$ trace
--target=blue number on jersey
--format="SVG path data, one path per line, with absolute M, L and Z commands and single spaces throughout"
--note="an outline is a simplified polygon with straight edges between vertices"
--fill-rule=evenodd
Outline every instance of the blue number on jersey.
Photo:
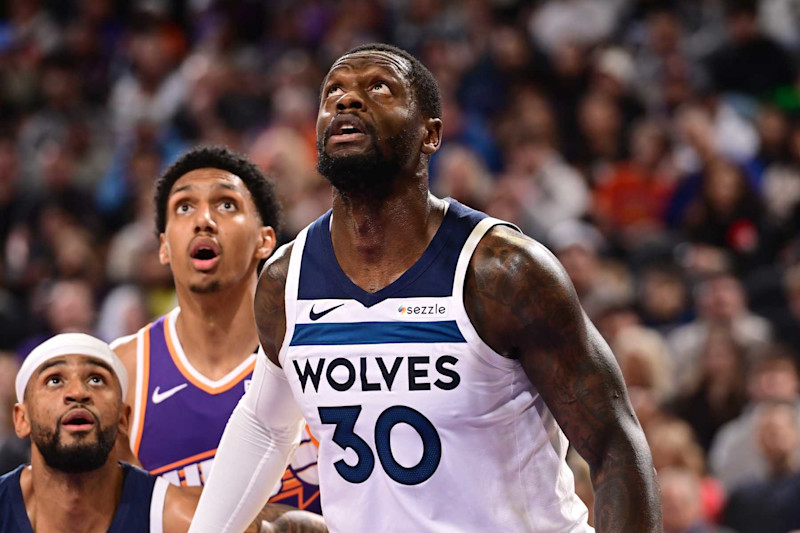
M 438 434 L 432 423 L 423 415 L 410 407 L 402 406 L 393 406 L 383 411 L 376 421 L 375 434 L 375 441 L 379 459 L 384 470 L 390 478 L 399 483 L 407 485 L 415 485 L 423 482 L 432 476 L 438 467 L 441 457 L 441 442 Z M 322 424 L 336 424 L 332 440 L 343 449 L 351 448 L 357 453 L 358 461 L 355 466 L 350 466 L 341 458 L 334 465 L 338 473 L 346 480 L 352 483 L 361 483 L 369 477 L 374 467 L 374 455 L 366 442 L 354 433 L 354 427 L 362 406 L 344 406 L 342 407 L 318 407 Z M 405 423 L 414 428 L 422 438 L 423 454 L 418 464 L 409 468 L 404 467 L 398 463 L 392 455 L 390 440 L 391 429 L 398 423 Z

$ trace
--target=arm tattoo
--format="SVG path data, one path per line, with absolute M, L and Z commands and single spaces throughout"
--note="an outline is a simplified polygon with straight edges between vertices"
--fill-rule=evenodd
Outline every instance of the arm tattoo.
M 545 249 L 530 239 L 506 228 L 494 228 L 480 243 L 472 259 L 465 282 L 464 300 L 468 315 L 482 339 L 499 354 L 519 360 L 521 365 L 574 447 L 590 465 L 595 494 L 595 518 L 598 532 L 615 531 L 660 531 L 660 505 L 656 480 L 647 444 L 629 401 L 620 370 L 608 346 L 583 312 L 568 277 L 556 259 Z
M 255 296 L 254 307 L 255 318 L 260 341 L 268 357 L 277 364 L 278 355 L 286 329 L 285 302 L 285 287 L 292 246 L 288 246 L 280 255 L 274 257 L 265 265 L 259 278 Z

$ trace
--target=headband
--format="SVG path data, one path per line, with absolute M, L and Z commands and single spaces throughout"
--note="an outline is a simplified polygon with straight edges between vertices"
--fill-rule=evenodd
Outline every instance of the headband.
M 34 373 L 41 365 L 54 358 L 72 354 L 84 355 L 98 359 L 108 364 L 117 378 L 121 389 L 122 400 L 124 403 L 128 387 L 128 375 L 124 365 L 108 344 L 92 336 L 80 333 L 68 333 L 54 336 L 36 347 L 25 359 L 17 375 L 15 384 L 18 403 L 22 402 L 27 384 Z

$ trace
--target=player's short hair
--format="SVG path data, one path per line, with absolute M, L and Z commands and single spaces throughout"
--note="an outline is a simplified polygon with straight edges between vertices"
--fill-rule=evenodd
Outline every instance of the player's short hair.
M 411 67 L 410 77 L 409 81 L 414 89 L 414 95 L 420 109 L 421 114 L 426 118 L 441 118 L 442 112 L 442 99 L 438 84 L 432 74 L 423 63 L 410 53 L 393 45 L 381 43 L 371 43 L 354 47 L 341 56 L 342 57 L 359 52 L 376 51 L 389 53 L 408 61 Z
M 272 227 L 278 234 L 280 227 L 281 207 L 272 182 L 257 166 L 244 156 L 221 146 L 203 146 L 194 148 L 183 155 L 174 163 L 155 181 L 156 230 L 159 234 L 165 232 L 168 199 L 172 187 L 176 181 L 189 172 L 203 168 L 213 168 L 226 171 L 240 177 L 250 193 L 263 225 Z

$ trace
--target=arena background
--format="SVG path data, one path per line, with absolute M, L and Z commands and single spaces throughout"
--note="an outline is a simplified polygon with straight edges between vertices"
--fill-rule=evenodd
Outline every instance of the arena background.
M 800 338 L 800 1 L 492 0 L 274 1 L 168 0 L 6 0 L 0 14 L 0 475 L 26 459 L 26 444 L 14 436 L 10 418 L 17 364 L 35 344 L 55 333 L 83 330 L 108 340 L 130 333 L 175 305 L 169 270 L 158 263 L 152 200 L 153 179 L 184 150 L 198 144 L 223 144 L 247 154 L 275 178 L 284 206 L 283 243 L 330 207 L 330 187 L 317 175 L 314 125 L 320 80 L 335 58 L 354 45 L 375 41 L 391 42 L 416 54 L 435 73 L 444 99 L 444 144 L 432 163 L 432 190 L 514 223 L 556 252 L 572 278 L 584 307 L 615 351 L 659 469 L 667 530 L 713 531 L 721 519 L 739 531 L 759 530 L 747 521 L 747 510 L 774 492 L 800 485 L 800 434 L 797 365 Z M 575 456 L 572 462 L 580 495 L 591 501 L 588 467 Z

